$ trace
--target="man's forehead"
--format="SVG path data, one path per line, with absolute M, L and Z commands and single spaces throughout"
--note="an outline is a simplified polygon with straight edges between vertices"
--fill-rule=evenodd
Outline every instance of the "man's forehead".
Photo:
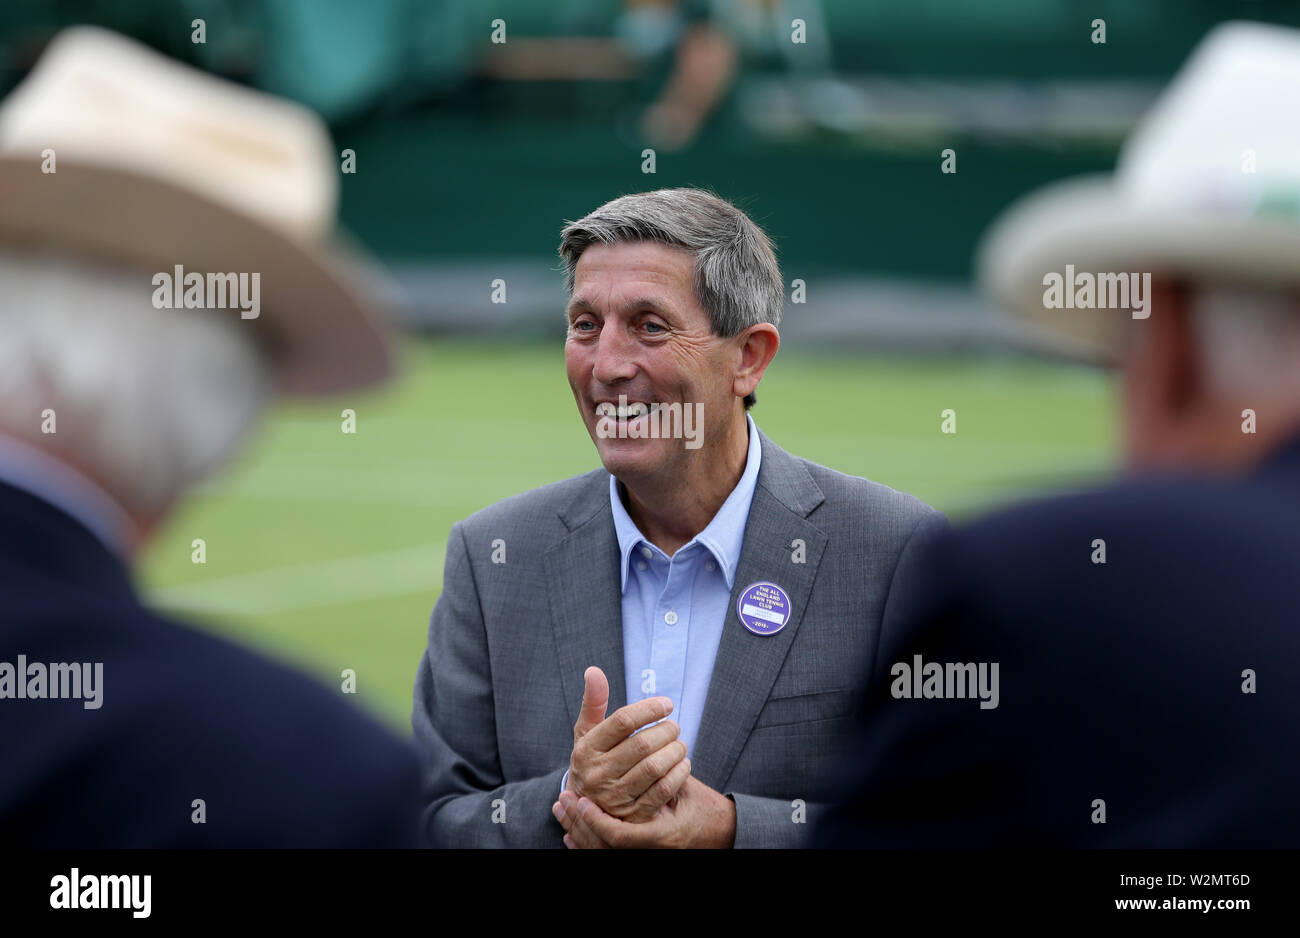
M 575 273 L 573 296 L 568 305 L 569 310 L 594 309 L 650 308 L 666 313 L 694 303 L 694 265 L 692 256 L 684 250 L 653 243 L 636 242 L 628 244 L 590 246 L 580 258 Z
M 629 242 L 609 245 L 599 243 L 588 246 L 579 257 L 575 270 L 575 282 L 595 278 L 614 278 L 620 281 L 637 280 L 648 283 L 689 284 L 694 272 L 694 258 L 688 251 L 679 247 L 652 242 Z

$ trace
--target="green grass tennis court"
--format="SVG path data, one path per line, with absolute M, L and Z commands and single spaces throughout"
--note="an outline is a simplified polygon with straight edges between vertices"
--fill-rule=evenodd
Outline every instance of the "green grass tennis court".
M 357 701 L 397 729 L 408 730 L 411 689 L 431 610 L 441 588 L 443 549 L 451 523 L 498 499 L 596 467 L 596 452 L 578 418 L 565 376 L 561 342 L 507 345 L 482 341 L 407 339 L 401 347 L 403 374 L 383 391 L 279 408 L 235 466 L 191 498 L 153 542 L 144 559 L 141 584 L 155 605 L 298 665 L 335 688 L 345 667 L 356 671 Z M 910 492 L 959 519 L 1002 501 L 1105 474 L 1115 462 L 1116 441 L 1112 385 L 1102 373 L 1052 363 L 1006 358 L 803 353 L 782 350 L 760 388 L 754 419 L 775 442 L 800 456 Z M 956 411 L 956 434 L 941 433 L 941 412 Z M 355 410 L 355 434 L 342 433 L 343 409 Z M 192 563 L 193 540 L 205 541 L 206 564 Z

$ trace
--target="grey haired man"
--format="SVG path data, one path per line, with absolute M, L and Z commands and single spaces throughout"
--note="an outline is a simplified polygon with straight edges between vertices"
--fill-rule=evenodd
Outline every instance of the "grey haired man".
M 416 681 L 413 727 L 424 768 L 425 832 L 431 841 L 448 846 L 689 847 L 799 846 L 825 798 L 844 728 L 915 550 L 945 519 L 915 497 L 796 458 L 761 432 L 749 414 L 759 382 L 778 350 L 783 284 L 770 240 L 741 210 L 707 191 L 672 189 L 622 196 L 563 229 L 560 250 L 569 290 L 565 367 L 578 408 L 603 467 L 496 503 L 452 526 L 443 584 Z M 510 563 L 493 563 L 493 543 L 507 543 Z

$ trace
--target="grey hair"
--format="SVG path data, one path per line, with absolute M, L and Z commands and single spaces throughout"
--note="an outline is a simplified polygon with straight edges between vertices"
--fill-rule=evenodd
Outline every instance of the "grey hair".
M 0 430 L 88 473 L 134 517 L 155 516 L 190 485 L 224 464 L 272 398 L 273 381 L 263 353 L 238 319 L 216 310 L 154 309 L 150 274 L 47 253 L 0 253 L 0 424 Z M 42 413 L 54 410 L 55 433 L 42 433 Z
M 710 317 L 712 332 L 723 337 L 735 336 L 758 322 L 780 325 L 784 288 L 773 245 L 764 231 L 740 209 L 716 195 L 700 189 L 676 188 L 625 195 L 608 202 L 578 221 L 566 221 L 558 251 L 565 265 L 567 293 L 572 295 L 578 261 L 584 250 L 594 242 L 607 245 L 649 241 L 682 248 L 694 255 L 694 294 Z M 746 409 L 756 402 L 754 393 L 744 399 Z

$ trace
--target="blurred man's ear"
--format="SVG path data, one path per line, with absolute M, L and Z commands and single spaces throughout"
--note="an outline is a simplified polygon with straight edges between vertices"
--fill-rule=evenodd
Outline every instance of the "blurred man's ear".
M 1126 324 L 1127 339 L 1122 368 L 1126 461 L 1135 468 L 1165 463 L 1181 449 L 1180 426 L 1195 408 L 1204 391 L 1204 365 L 1198 352 L 1190 310 L 1189 286 L 1164 278 L 1154 278 L 1152 285 L 1150 317 Z
M 1152 286 L 1151 315 L 1146 319 L 1132 320 L 1127 324 L 1123 366 L 1127 405 L 1131 409 L 1150 410 L 1167 418 L 1174 418 L 1194 402 L 1201 390 L 1203 366 L 1197 348 L 1190 308 L 1188 286 L 1166 279 L 1156 279 Z
M 1167 281 L 1163 290 L 1153 288 L 1153 313 L 1147 321 L 1152 327 L 1152 365 L 1158 378 L 1157 400 L 1172 419 L 1180 418 L 1196 408 L 1206 391 L 1206 366 L 1200 347 L 1191 310 L 1191 287 L 1184 283 Z

